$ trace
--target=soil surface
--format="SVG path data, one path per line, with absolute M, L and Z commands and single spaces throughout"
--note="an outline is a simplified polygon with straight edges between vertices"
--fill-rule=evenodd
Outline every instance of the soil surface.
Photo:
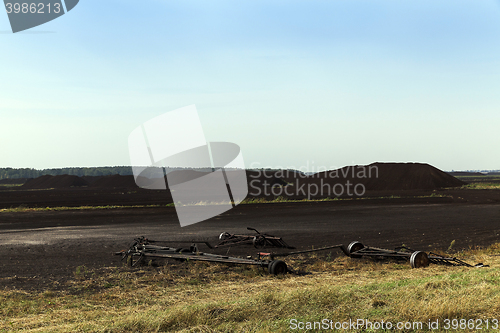
M 67 280 L 73 278 L 77 266 L 84 266 L 89 269 L 123 266 L 120 257 L 111 254 L 126 248 L 135 236 L 145 236 L 150 239 L 179 241 L 204 240 L 216 245 L 220 232 L 253 233 L 245 228 L 252 227 L 266 233 L 281 237 L 289 244 L 299 249 L 349 243 L 355 239 L 366 245 L 388 248 L 405 245 L 418 250 L 446 250 L 454 240 L 455 250 L 478 246 L 487 246 L 500 240 L 500 190 L 449 189 L 434 191 L 415 190 L 411 191 L 369 192 L 366 199 L 314 202 L 258 204 L 242 205 L 209 220 L 182 228 L 179 224 L 174 207 L 132 208 L 64 211 L 0 212 L 0 288 L 39 289 L 62 287 Z M 138 205 L 163 204 L 170 198 L 166 191 L 156 191 L 121 189 L 100 189 L 91 187 L 82 189 L 24 190 L 0 190 L 0 208 L 25 206 L 30 207 L 98 205 Z M 209 251 L 238 256 L 255 255 L 258 251 L 250 245 L 224 248 Z M 200 251 L 209 252 L 205 245 L 200 245 Z M 432 193 L 445 196 L 427 197 Z M 277 252 L 285 249 L 268 249 Z

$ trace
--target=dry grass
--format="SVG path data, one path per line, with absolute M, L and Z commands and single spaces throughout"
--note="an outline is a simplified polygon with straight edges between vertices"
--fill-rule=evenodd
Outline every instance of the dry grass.
M 488 319 L 498 318 L 500 311 L 500 257 L 496 256 L 500 249 L 498 244 L 486 250 L 475 249 L 458 254 L 463 260 L 491 264 L 490 268 L 475 268 L 432 266 L 424 269 L 410 269 L 407 263 L 377 262 L 340 257 L 332 260 L 328 254 L 300 257 L 290 262 L 291 267 L 305 269 L 313 274 L 300 276 L 291 274 L 280 277 L 269 276 L 262 269 L 240 266 L 228 267 L 224 265 L 201 263 L 168 263 L 160 268 L 146 267 L 140 269 L 116 268 L 88 272 L 83 266 L 75 271 L 75 277 L 63 291 L 31 292 L 10 290 L 0 291 L 0 318 L 0 332 L 28 331 L 33 332 L 160 332 L 170 331 L 191 332 L 289 332 L 291 319 L 307 322 L 321 321 L 324 317 L 334 322 L 361 319 L 376 321 L 406 322 L 421 321 L 425 330 L 428 320 L 439 320 L 442 325 L 445 318 Z

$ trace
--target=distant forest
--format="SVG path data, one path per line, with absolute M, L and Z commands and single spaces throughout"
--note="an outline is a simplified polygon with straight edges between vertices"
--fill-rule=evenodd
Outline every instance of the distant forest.
M 64 168 L 46 169 L 40 170 L 28 168 L 23 168 L 19 169 L 13 168 L 0 168 L 0 179 L 31 178 L 36 178 L 43 175 L 53 175 L 53 176 L 66 174 L 80 176 L 102 176 L 119 174 L 120 175 L 133 175 L 132 167 L 128 166 L 115 166 L 111 167 L 84 167 Z
M 0 168 L 0 180 L 5 179 L 32 178 L 36 178 L 45 175 L 50 175 L 55 176 L 68 174 L 66 175 L 87 176 L 94 176 L 123 175 L 133 175 L 133 171 L 131 166 L 113 166 L 111 167 L 83 167 L 44 169 L 40 170 L 29 168 Z M 165 169 L 167 172 L 175 170 L 181 170 L 185 168 L 173 167 L 166 167 Z M 211 171 L 211 168 L 194 168 L 194 170 L 203 171 Z M 153 178 L 157 176 L 157 173 L 153 173 Z M 151 172 L 152 168 L 148 170 Z M 163 173 L 162 168 L 160 172 Z M 147 175 L 147 173 L 142 175 Z
M 0 180 L 5 179 L 30 178 L 36 178 L 45 175 L 51 175 L 55 176 L 64 174 L 80 176 L 93 176 L 122 175 L 133 175 L 132 166 L 113 166 L 111 167 L 82 167 L 64 168 L 44 169 L 40 170 L 31 168 L 0 168 Z M 484 170 L 482 172 L 490 176 L 496 175 L 500 175 L 500 170 Z M 473 173 L 474 171 L 469 170 L 467 171 L 453 171 L 447 173 L 456 174 L 460 174 L 467 175 L 467 173 Z M 183 168 L 167 167 L 166 170 L 169 171 L 182 169 Z M 199 171 L 207 171 L 206 168 L 200 168 Z M 271 169 L 258 169 L 261 170 L 273 170 Z

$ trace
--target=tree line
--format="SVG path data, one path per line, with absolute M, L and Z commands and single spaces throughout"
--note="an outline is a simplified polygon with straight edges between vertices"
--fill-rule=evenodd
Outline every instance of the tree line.
M 133 175 L 132 167 L 128 166 L 114 166 L 110 167 L 71 167 L 65 168 L 43 169 L 40 170 L 31 168 L 0 168 L 0 179 L 31 178 L 36 178 L 45 175 L 52 175 L 54 176 L 68 174 L 66 175 L 87 176 L 102 176 L 119 174 L 120 175 Z

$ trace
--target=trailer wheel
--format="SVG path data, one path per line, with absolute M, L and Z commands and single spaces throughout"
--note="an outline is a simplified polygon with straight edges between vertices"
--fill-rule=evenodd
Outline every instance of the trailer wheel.
M 425 267 L 429 266 L 429 260 L 428 255 L 424 252 L 420 251 L 416 251 L 411 254 L 410 260 L 410 264 L 412 268 L 418 268 Z
M 361 255 L 351 254 L 353 253 L 360 250 L 364 248 L 364 245 L 361 243 L 357 241 L 354 241 L 350 243 L 347 249 L 348 252 L 351 258 L 360 258 L 363 256 Z
M 288 270 L 285 262 L 281 260 L 273 260 L 275 261 L 271 261 L 268 266 L 268 270 L 270 274 L 275 275 L 286 274 Z
M 254 236 L 252 241 L 255 248 L 261 248 L 265 247 L 266 243 L 266 241 L 265 237 L 261 236 Z
M 219 236 L 219 240 L 221 241 L 226 239 L 230 237 L 230 234 L 226 232 L 222 232 Z

